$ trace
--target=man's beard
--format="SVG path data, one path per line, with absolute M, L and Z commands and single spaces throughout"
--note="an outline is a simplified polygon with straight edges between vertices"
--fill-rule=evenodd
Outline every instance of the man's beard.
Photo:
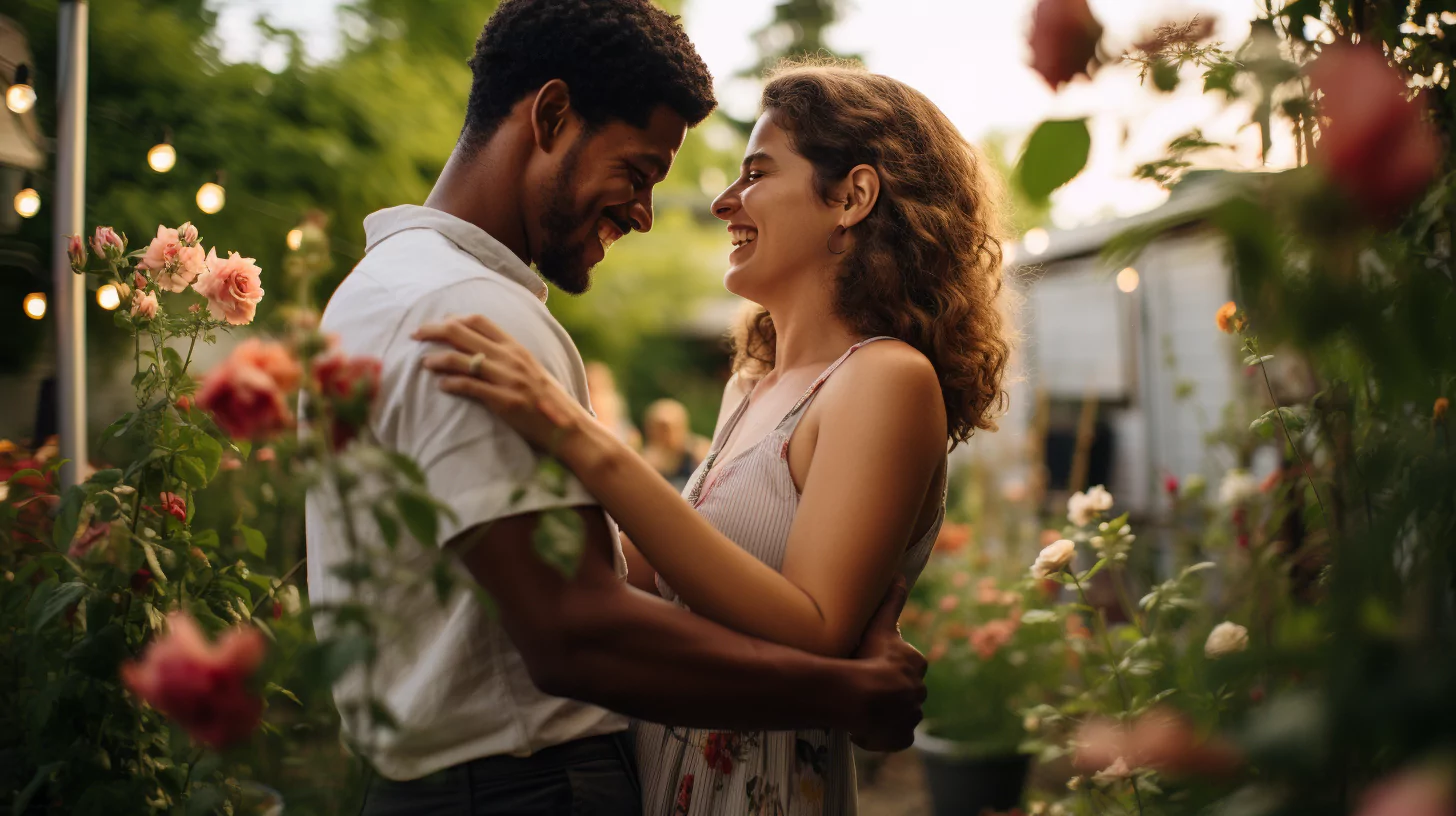
M 590 288 L 590 267 L 583 261 L 591 241 L 598 240 L 595 234 L 589 234 L 583 239 L 571 244 L 571 235 L 583 224 L 584 218 L 572 212 L 572 199 L 569 188 L 575 173 L 583 140 L 578 140 L 563 159 L 562 166 L 552 182 L 546 198 L 546 209 L 540 221 L 543 231 L 543 243 L 536 261 L 537 270 L 546 279 L 568 294 L 582 294 Z

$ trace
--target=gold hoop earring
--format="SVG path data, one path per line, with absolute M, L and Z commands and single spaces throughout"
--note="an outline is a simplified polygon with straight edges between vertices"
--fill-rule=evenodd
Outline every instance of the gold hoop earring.
M 837 250 L 834 249 L 834 241 L 836 237 L 845 236 L 849 230 L 844 226 L 839 224 L 831 233 L 827 242 L 828 251 L 832 254 L 837 255 L 841 255 L 847 253 L 847 247 Z

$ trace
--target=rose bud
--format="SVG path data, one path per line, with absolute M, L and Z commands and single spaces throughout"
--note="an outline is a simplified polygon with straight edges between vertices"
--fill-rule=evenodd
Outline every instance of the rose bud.
M 84 270 L 87 259 L 87 253 L 82 237 L 78 235 L 68 236 L 67 251 L 73 270 L 79 271 Z
M 1076 74 L 1088 74 L 1088 66 L 1095 56 L 1103 28 L 1093 16 L 1085 0 L 1039 0 L 1033 12 L 1030 45 L 1032 53 L 1032 66 L 1054 90 L 1071 80 Z

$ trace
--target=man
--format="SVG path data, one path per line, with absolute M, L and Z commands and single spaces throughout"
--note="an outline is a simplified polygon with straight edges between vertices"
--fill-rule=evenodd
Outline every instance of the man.
M 646 0 L 506 0 L 486 25 L 471 63 L 474 75 L 463 134 L 425 205 L 386 209 L 366 219 L 368 253 L 335 293 L 321 322 L 346 351 L 383 360 L 380 399 L 370 423 L 382 444 L 413 457 L 457 518 L 441 520 L 441 535 L 499 608 L 494 620 L 470 592 L 458 592 L 444 605 L 402 593 L 369 599 L 406 630 L 382 642 L 371 683 L 401 726 L 365 741 L 368 758 L 382 776 L 367 792 L 364 813 L 623 814 L 641 811 L 622 715 L 660 722 L 730 729 L 847 728 L 877 747 L 904 748 L 920 715 L 924 660 L 900 640 L 893 624 L 904 596 L 888 597 L 854 661 L 827 659 L 746 637 L 629 587 L 617 534 L 581 485 L 569 479 L 563 495 L 528 483 L 538 458 L 524 440 L 477 404 L 441 395 L 419 361 L 427 347 L 409 338 L 416 327 L 452 314 L 484 313 L 522 343 L 584 404 L 587 380 L 578 351 L 544 306 L 546 287 L 529 266 L 570 294 L 587 290 L 590 270 L 618 237 L 652 228 L 651 189 L 666 175 L 688 129 L 714 109 L 710 75 L 676 21 Z M 351 591 L 328 567 L 347 555 L 342 523 L 315 492 L 308 499 L 309 584 L 315 602 L 340 601 Z M 584 552 L 576 575 L 568 577 L 536 556 L 531 543 L 538 512 L 574 509 L 585 531 Z M 335 689 L 341 703 L 359 694 L 357 682 Z

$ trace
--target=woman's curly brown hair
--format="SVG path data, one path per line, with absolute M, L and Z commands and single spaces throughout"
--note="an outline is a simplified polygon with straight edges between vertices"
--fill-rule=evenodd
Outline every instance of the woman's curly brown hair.
M 772 73 L 762 96 L 763 109 L 787 134 L 795 151 L 813 163 L 819 194 L 829 202 L 828 190 L 858 164 L 875 167 L 882 187 L 872 212 L 852 229 L 853 249 L 844 257 L 835 295 L 836 312 L 863 336 L 888 335 L 912 345 L 932 362 L 941 386 L 952 443 L 964 442 L 977 429 L 995 430 L 995 415 L 1007 397 L 1001 385 L 1011 348 L 1002 308 L 1001 185 L 984 160 L 928 98 L 901 82 L 849 64 L 820 62 L 785 64 Z M 751 382 L 774 366 L 775 334 L 771 316 L 759 307 L 734 333 L 734 370 Z

